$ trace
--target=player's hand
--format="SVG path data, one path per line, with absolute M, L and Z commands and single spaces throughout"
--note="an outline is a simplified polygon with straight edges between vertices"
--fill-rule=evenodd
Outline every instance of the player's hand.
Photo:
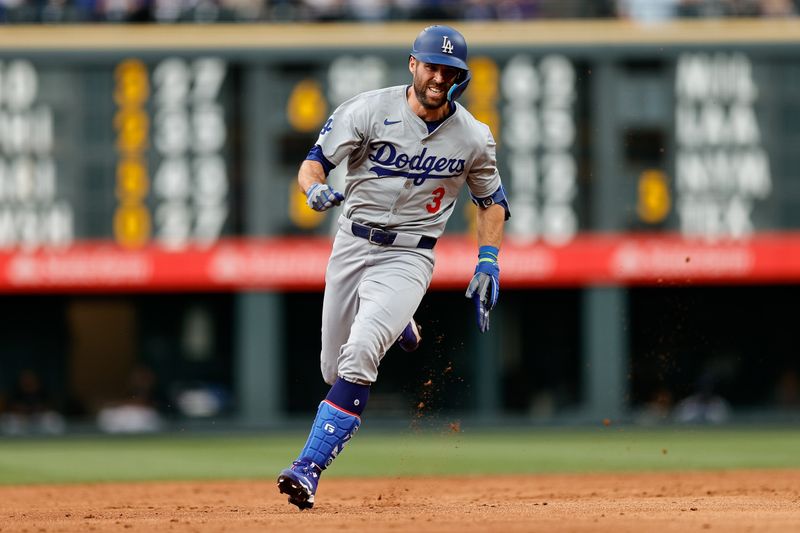
M 306 191 L 307 201 L 307 205 L 316 211 L 325 211 L 331 207 L 340 205 L 344 199 L 344 195 L 334 189 L 327 184 L 315 183 Z
M 499 266 L 497 262 L 498 249 L 491 246 L 481 246 L 479 253 L 479 261 L 475 269 L 475 273 L 466 291 L 466 297 L 471 298 L 475 304 L 477 316 L 478 327 L 481 332 L 486 332 L 489 328 L 489 313 L 496 305 L 499 294 Z

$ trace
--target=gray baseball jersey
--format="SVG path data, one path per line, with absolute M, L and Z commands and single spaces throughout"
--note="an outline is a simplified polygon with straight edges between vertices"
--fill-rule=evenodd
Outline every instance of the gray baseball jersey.
M 338 376 L 355 383 L 369 384 L 376 380 L 380 361 L 412 317 L 430 284 L 434 261 L 433 250 L 396 244 L 410 240 L 399 239 L 391 246 L 377 245 L 353 234 L 351 221 L 413 236 L 440 237 L 453 210 L 461 187 L 466 183 L 474 197 L 490 197 L 502 185 L 495 164 L 495 142 L 488 127 L 478 121 L 461 105 L 447 118 L 430 134 L 423 120 L 412 111 L 406 100 L 406 85 L 362 93 L 339 106 L 323 128 L 317 142 L 328 162 L 338 166 L 346 160 L 345 201 L 326 274 L 326 286 L 323 304 L 321 366 L 324 380 L 332 385 Z
M 487 125 L 476 120 L 462 105 L 435 130 L 429 134 L 425 122 L 411 110 L 406 99 L 406 86 L 395 86 L 358 95 L 339 106 L 323 128 L 317 142 L 326 158 L 335 165 L 347 161 L 344 213 L 349 220 L 394 230 L 435 237 L 441 235 L 452 212 L 459 192 L 465 181 L 473 195 L 481 198 L 491 196 L 501 184 L 495 161 L 495 142 Z

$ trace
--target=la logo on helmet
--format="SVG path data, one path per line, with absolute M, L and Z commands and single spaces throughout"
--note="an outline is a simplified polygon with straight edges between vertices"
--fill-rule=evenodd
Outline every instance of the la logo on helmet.
M 442 51 L 446 53 L 451 54 L 453 53 L 454 48 L 452 43 L 447 35 L 443 35 Z

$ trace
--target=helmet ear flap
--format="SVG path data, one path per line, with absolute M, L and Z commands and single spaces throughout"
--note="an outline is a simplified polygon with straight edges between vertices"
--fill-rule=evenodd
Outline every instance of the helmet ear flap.
M 461 70 L 462 74 L 458 76 L 456 81 L 450 88 L 447 95 L 447 100 L 451 102 L 455 101 L 464 91 L 469 83 L 471 79 L 471 73 L 468 69 L 467 71 Z

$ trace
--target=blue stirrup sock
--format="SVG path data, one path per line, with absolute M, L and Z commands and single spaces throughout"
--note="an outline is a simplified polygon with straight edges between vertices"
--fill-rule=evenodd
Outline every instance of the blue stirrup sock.
M 353 383 L 338 377 L 327 395 L 326 400 L 343 410 L 350 412 L 360 417 L 364 410 L 369 396 L 370 386 Z
M 345 445 L 357 431 L 361 422 L 360 416 L 366 405 L 369 393 L 369 386 L 355 384 L 339 378 L 332 387 L 327 396 L 320 404 L 306 444 L 300 454 L 299 458 L 313 463 L 322 470 L 327 468 L 343 449 Z

